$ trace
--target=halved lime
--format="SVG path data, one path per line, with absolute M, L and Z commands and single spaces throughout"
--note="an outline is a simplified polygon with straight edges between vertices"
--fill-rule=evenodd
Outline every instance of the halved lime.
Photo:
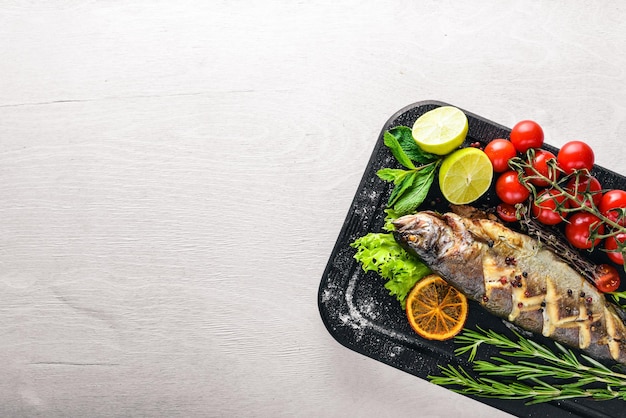
M 426 113 L 419 117 L 414 124 L 412 130 L 413 137 L 422 150 L 433 154 L 442 155 L 448 154 L 461 145 L 465 139 L 468 131 L 468 121 L 466 115 L 458 108 L 451 106 L 442 106 Z
M 467 204 L 476 200 L 484 194 L 490 186 L 493 176 L 493 170 L 491 162 L 486 154 L 481 150 L 477 148 L 467 147 L 454 152 L 446 157 L 442 162 L 439 173 L 439 182 L 442 194 L 451 204 Z

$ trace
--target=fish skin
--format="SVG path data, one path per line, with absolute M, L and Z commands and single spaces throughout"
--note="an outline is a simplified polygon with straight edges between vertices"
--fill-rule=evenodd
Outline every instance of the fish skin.
M 599 360 L 613 360 L 626 365 L 626 327 L 617 312 L 617 307 L 607 302 L 604 296 L 581 275 L 538 241 L 526 235 L 513 231 L 496 221 L 463 217 L 453 213 L 440 214 L 428 211 L 400 217 L 394 223 L 396 240 L 411 253 L 415 254 L 434 271 L 469 298 L 480 303 L 486 310 L 524 329 L 553 339 L 565 345 L 579 349 Z

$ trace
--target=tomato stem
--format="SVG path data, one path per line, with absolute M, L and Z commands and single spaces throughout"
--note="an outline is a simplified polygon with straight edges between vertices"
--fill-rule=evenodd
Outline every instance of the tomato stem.
M 603 214 L 598 208 L 593 200 L 593 192 L 588 189 L 580 192 L 578 189 L 584 176 L 590 176 L 590 172 L 586 168 L 575 170 L 569 174 L 558 167 L 556 159 L 551 159 L 546 162 L 549 168 L 547 177 L 535 168 L 532 163 L 535 153 L 533 149 L 526 151 L 526 160 L 518 157 L 509 160 L 509 166 L 518 173 L 518 177 L 521 184 L 528 189 L 531 195 L 529 199 L 529 206 L 527 212 L 522 219 L 527 225 L 530 221 L 530 207 L 537 198 L 539 193 L 532 181 L 539 181 L 547 184 L 546 188 L 552 188 L 557 192 L 550 196 L 556 205 L 555 212 L 561 214 L 568 214 L 578 212 L 587 212 L 598 218 L 601 223 L 609 227 L 607 233 L 598 233 L 599 225 L 591 224 L 590 229 L 589 239 L 592 244 L 591 251 L 596 247 L 595 240 L 602 240 L 626 233 L 626 226 L 620 225 L 621 216 L 614 220 Z M 624 253 L 626 249 L 626 243 L 618 242 L 618 248 L 614 251 Z M 574 187 L 570 190 L 564 186 L 574 179 Z M 574 264 L 580 264 L 586 271 L 590 266 L 584 266 L 577 260 Z M 568 221 L 565 216 L 561 215 L 566 223 Z M 532 222 L 536 224 L 533 228 L 539 227 L 538 223 Z M 626 263 L 623 268 L 626 272 Z M 568 253 L 572 252 L 571 248 Z M 584 275 L 589 278 L 588 274 Z

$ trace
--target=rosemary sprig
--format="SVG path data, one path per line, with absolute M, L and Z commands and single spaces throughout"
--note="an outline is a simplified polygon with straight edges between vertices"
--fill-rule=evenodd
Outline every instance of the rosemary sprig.
M 524 337 L 515 331 L 516 341 L 492 330 L 484 330 L 479 327 L 477 331 L 467 329 L 455 338 L 455 343 L 461 345 L 454 352 L 458 355 L 469 353 L 469 360 L 477 377 L 474 377 L 460 366 L 449 365 L 440 367 L 442 376 L 427 376 L 432 383 L 445 386 L 452 386 L 452 390 L 460 393 L 492 398 L 528 400 L 527 404 L 532 404 L 571 398 L 590 398 L 598 400 L 619 399 L 626 400 L 626 374 L 613 370 L 586 355 L 577 356 L 574 352 L 555 342 L 557 350 L 553 351 L 547 347 Z M 501 357 L 492 357 L 490 361 L 475 360 L 478 349 L 484 344 L 499 348 Z M 515 364 L 506 358 L 517 358 Z
M 530 379 L 535 385 L 533 386 L 514 381 L 502 381 L 486 378 L 474 378 L 461 368 L 455 368 L 452 364 L 442 368 L 442 376 L 429 377 L 432 383 L 445 386 L 461 386 L 461 389 L 451 388 L 455 392 L 467 395 L 473 395 L 481 397 L 514 400 L 528 400 L 527 405 L 542 403 L 552 401 L 575 398 L 591 398 L 597 400 L 606 400 L 618 398 L 623 398 L 623 394 L 610 388 L 605 389 L 587 388 L 563 388 L 548 384 L 538 379 Z

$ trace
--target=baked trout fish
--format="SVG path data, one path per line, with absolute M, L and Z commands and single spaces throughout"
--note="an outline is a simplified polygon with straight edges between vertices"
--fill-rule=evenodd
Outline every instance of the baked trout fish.
M 440 214 L 428 211 L 404 216 L 394 221 L 396 240 L 410 252 L 414 253 L 434 271 L 469 298 L 478 302 L 489 312 L 507 320 L 523 329 L 546 336 L 566 345 L 580 349 L 598 360 L 614 360 L 626 365 L 626 327 L 617 313 L 617 307 L 607 301 L 601 293 L 581 275 L 538 241 L 526 235 L 515 232 L 494 220 L 469 218 L 452 213 Z

